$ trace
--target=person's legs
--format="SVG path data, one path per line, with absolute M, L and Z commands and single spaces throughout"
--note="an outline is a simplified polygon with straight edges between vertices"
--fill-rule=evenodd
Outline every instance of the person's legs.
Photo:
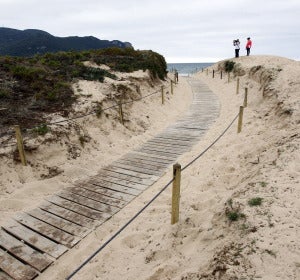
M 249 56 L 250 52 L 250 48 L 247 48 L 247 56 Z

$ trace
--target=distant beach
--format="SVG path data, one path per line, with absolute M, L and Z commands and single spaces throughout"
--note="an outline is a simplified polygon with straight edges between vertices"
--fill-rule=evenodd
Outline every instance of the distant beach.
M 188 76 L 191 74 L 193 74 L 199 71 L 203 68 L 209 67 L 210 66 L 214 64 L 213 62 L 208 62 L 206 63 L 167 63 L 167 68 L 169 72 L 176 70 L 178 71 L 179 75 L 184 76 Z

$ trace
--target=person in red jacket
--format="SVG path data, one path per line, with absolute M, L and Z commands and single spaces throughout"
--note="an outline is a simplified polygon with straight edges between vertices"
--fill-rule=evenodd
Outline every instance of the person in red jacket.
M 247 39 L 246 48 L 247 52 L 247 56 L 249 56 L 251 47 L 252 47 L 252 42 L 249 36 Z

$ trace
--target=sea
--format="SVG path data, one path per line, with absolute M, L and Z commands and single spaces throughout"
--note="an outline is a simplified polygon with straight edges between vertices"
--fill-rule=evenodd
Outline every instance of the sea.
M 167 63 L 167 70 L 170 72 L 174 72 L 176 69 L 180 76 L 188 76 L 197 72 L 202 71 L 202 69 L 203 69 L 210 66 L 214 64 L 214 62 L 207 62 L 205 63 Z

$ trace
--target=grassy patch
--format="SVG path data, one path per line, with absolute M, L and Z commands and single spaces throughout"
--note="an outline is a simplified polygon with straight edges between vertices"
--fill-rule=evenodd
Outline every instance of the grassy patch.
M 37 133 L 39 135 L 44 135 L 50 131 L 49 127 L 45 124 L 43 124 L 33 129 L 33 131 Z
M 248 201 L 248 205 L 251 206 L 260 206 L 262 204 L 263 198 L 257 197 L 253 198 L 252 198 Z
M 224 68 L 225 66 L 225 71 L 228 72 L 232 72 L 234 68 L 235 62 L 233 61 L 227 60 L 226 62 L 225 60 Z

